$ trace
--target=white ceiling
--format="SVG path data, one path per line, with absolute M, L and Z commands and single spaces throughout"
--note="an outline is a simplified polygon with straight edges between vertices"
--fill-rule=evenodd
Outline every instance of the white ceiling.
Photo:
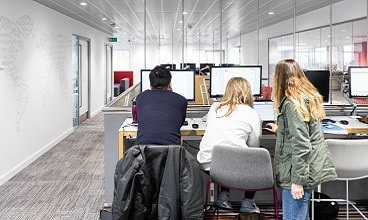
M 147 11 L 146 18 L 146 25 L 147 41 L 158 41 L 159 38 L 161 43 L 171 43 L 172 39 L 179 42 L 183 39 L 182 30 L 184 26 L 186 41 L 189 42 L 197 41 L 199 37 L 201 41 L 211 41 L 219 38 L 221 29 L 223 38 L 227 37 L 231 38 L 252 31 L 257 30 L 257 24 L 261 28 L 293 17 L 294 13 L 294 2 L 296 5 L 295 10 L 297 15 L 303 14 L 342 0 L 182 0 L 146 0 Z M 33 0 L 102 31 L 122 39 L 133 41 L 143 42 L 145 34 L 144 29 L 145 25 L 144 0 Z M 88 4 L 84 6 L 80 5 L 81 1 Z M 183 10 L 188 13 L 185 15 L 181 14 Z M 184 24 L 179 23 L 184 17 Z M 273 15 L 269 15 L 268 12 L 273 12 Z M 181 8 L 184 3 L 184 9 Z

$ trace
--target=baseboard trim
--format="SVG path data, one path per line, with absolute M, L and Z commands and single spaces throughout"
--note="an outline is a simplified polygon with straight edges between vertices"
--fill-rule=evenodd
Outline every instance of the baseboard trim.
M 45 153 L 51 149 L 74 131 L 73 127 L 58 137 L 35 153 L 9 171 L 0 177 L 0 186 L 7 182 L 8 181 L 17 174 Z
M 104 107 L 105 106 L 101 106 L 101 107 L 97 109 L 97 110 L 90 114 L 90 118 L 94 117 L 95 116 L 101 112 Z

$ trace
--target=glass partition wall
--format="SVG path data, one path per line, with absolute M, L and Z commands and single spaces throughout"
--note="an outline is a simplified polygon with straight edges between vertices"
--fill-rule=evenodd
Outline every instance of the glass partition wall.
M 342 92 L 346 89 L 347 70 L 350 65 L 367 65 L 367 39 L 368 31 L 367 12 L 354 19 L 337 18 L 342 16 L 338 4 L 346 1 L 331 0 L 322 7 L 313 11 L 306 12 L 301 9 L 302 1 L 298 0 L 291 1 L 295 5 L 289 4 L 280 15 L 273 15 L 269 9 L 277 8 L 277 3 L 272 1 L 260 4 L 261 0 L 253 0 L 248 2 L 219 0 L 203 3 L 207 8 L 205 15 L 198 16 L 193 13 L 197 5 L 182 0 L 177 8 L 177 16 L 175 20 L 165 20 L 164 15 L 161 11 L 152 11 L 152 2 L 145 0 L 143 13 L 137 16 L 144 18 L 144 29 L 140 32 L 144 37 L 144 42 L 130 42 L 131 58 L 134 71 L 139 73 L 140 69 L 150 69 L 159 64 L 174 64 L 178 70 L 181 63 L 195 63 L 197 68 L 200 68 L 200 64 L 262 65 L 262 84 L 266 87 L 272 87 L 275 64 L 280 60 L 286 58 L 295 58 L 304 69 L 331 70 L 331 97 L 328 104 L 350 104 Z M 360 4 L 359 8 L 367 8 L 367 3 L 360 0 L 353 3 Z M 164 20 L 167 25 L 163 26 L 151 21 Z M 243 17 L 234 17 L 234 10 L 241 13 Z M 144 55 L 144 65 L 142 60 Z
M 146 63 L 143 69 L 150 69 L 159 64 L 175 64 L 176 69 L 179 69 L 181 63 L 195 63 L 197 68 L 203 63 L 212 63 L 219 65 L 228 59 L 228 53 L 224 50 L 225 40 L 221 25 L 222 21 L 222 10 L 226 11 L 226 9 L 222 9 L 222 0 L 218 0 L 209 6 L 208 11 L 213 11 L 217 13 L 208 13 L 203 17 L 190 13 L 194 9 L 189 7 L 184 0 L 178 8 L 178 15 L 175 20 L 170 20 L 164 18 L 164 13 L 156 11 L 150 11 L 144 10 L 144 21 L 145 23 L 143 33 L 144 33 L 145 41 L 143 52 Z M 150 1 L 144 1 L 144 8 L 153 8 Z M 153 24 L 152 21 L 161 21 L 165 19 L 165 27 L 161 26 L 161 23 Z M 155 35 L 146 34 L 154 32 L 157 34 Z M 239 64 L 239 59 L 236 59 L 236 64 Z M 199 20 L 194 20 L 194 17 L 201 19 Z M 192 8 L 194 3 L 190 2 Z
M 330 90 L 332 97 L 331 104 L 347 104 L 349 103 L 343 95 L 347 85 L 347 71 L 349 66 L 367 66 L 367 49 L 368 23 L 367 19 L 358 20 L 332 25 L 332 36 L 330 33 L 330 27 L 323 27 L 299 32 L 295 34 L 296 44 L 295 58 L 303 69 L 311 69 L 330 70 L 331 74 L 330 81 L 331 81 Z M 281 59 L 292 57 L 293 49 L 293 34 L 290 34 L 269 39 L 269 70 L 270 82 L 272 82 L 272 77 L 276 63 Z M 331 50 L 332 65 L 330 69 L 330 52 Z

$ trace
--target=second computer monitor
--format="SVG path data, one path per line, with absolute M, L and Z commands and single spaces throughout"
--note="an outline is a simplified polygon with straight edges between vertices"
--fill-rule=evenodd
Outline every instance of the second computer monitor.
M 348 68 L 349 78 L 349 94 L 350 98 L 364 97 L 368 97 L 368 66 L 351 66 Z
M 183 63 L 180 63 L 180 69 L 184 70 L 188 70 L 186 69 L 191 70 L 195 70 L 196 68 L 196 64 L 194 63 L 184 63 L 184 66 Z
M 199 74 L 205 74 L 205 75 L 209 73 L 210 72 L 210 68 L 216 65 L 213 63 L 200 63 Z
M 225 67 L 211 67 L 210 76 L 210 97 L 213 98 L 223 97 L 227 83 L 231 78 L 236 77 L 242 77 L 248 80 L 251 87 L 252 95 L 257 96 L 261 96 L 261 84 L 262 70 L 262 66 L 257 65 L 255 66 L 247 66 Z
M 176 64 L 160 64 L 160 66 L 170 70 L 175 70 L 176 68 Z
M 305 70 L 302 72 L 304 72 L 306 76 L 309 80 L 319 92 L 322 95 L 324 103 L 329 101 L 330 83 L 330 74 L 329 70 Z
M 172 74 L 171 84 L 173 91 L 183 96 L 188 100 L 186 101 L 194 101 L 195 99 L 195 70 L 170 70 L 171 76 Z M 152 70 L 141 70 L 141 92 L 146 91 L 144 90 L 150 89 L 150 84 L 149 75 L 151 71 Z

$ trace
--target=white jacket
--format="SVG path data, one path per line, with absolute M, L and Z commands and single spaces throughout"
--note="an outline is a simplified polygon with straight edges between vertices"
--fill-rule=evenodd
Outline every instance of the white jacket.
M 212 154 L 212 150 L 215 145 L 223 145 L 243 147 L 260 147 L 260 137 L 262 133 L 260 116 L 254 109 L 247 105 L 237 105 L 236 109 L 228 116 L 224 117 L 220 117 L 226 114 L 228 107 L 224 106 L 216 112 L 215 110 L 220 103 L 216 102 L 211 106 L 207 116 L 207 126 L 199 147 L 200 149 L 197 155 L 197 159 L 200 164 L 202 169 L 206 170 L 210 170 L 210 165 Z

